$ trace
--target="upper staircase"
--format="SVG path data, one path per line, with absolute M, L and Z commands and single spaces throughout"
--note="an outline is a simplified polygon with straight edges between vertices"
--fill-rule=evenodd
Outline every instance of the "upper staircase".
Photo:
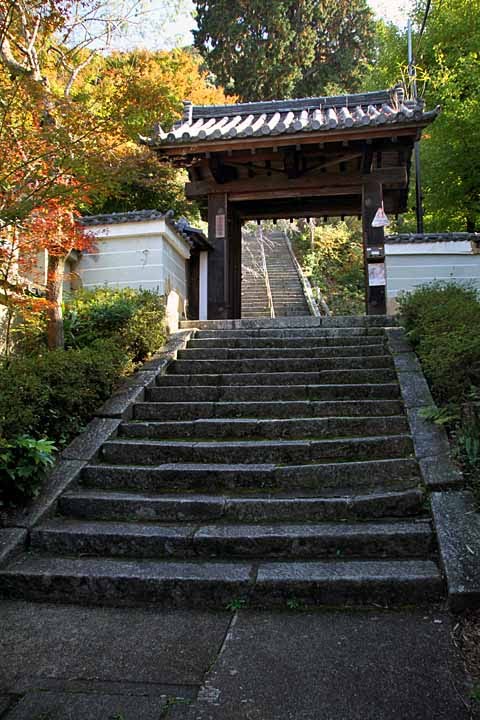
M 241 290 L 241 298 L 242 318 L 268 318 L 272 316 L 267 289 L 267 282 L 265 260 L 262 250 L 261 240 L 254 234 L 244 233 L 242 236 L 242 267 Z
M 133 420 L 123 422 L 118 431 L 84 469 L 79 484 L 61 495 L 55 515 L 31 529 L 29 551 L 0 572 L 0 590 L 9 597 L 118 605 L 142 603 L 188 606 L 333 604 L 426 603 L 441 598 L 444 584 L 437 564 L 435 538 L 393 363 L 385 341 L 383 317 L 322 318 L 267 320 L 183 323 L 184 327 L 197 327 L 187 347 L 134 408 Z
M 279 231 L 270 231 L 264 238 L 265 253 L 267 270 L 275 313 L 275 317 L 309 316 L 310 312 L 305 297 L 302 285 L 284 233 Z

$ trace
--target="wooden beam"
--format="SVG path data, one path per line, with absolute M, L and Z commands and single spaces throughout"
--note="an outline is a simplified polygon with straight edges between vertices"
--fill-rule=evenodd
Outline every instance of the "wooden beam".
M 357 195 L 361 196 L 362 186 L 360 182 L 355 185 L 327 185 L 320 187 L 316 187 L 293 189 L 288 188 L 275 190 L 255 190 L 251 192 L 230 192 L 228 196 L 231 202 L 252 201 L 262 201 L 274 199 L 290 199 L 308 197 L 333 197 L 349 195 Z
M 361 186 L 363 182 L 370 178 L 382 184 L 393 184 L 407 187 L 407 172 L 405 166 L 395 168 L 387 168 L 373 172 L 369 176 L 357 172 L 349 174 L 325 173 L 318 176 L 306 176 L 298 178 L 258 176 L 249 180 L 241 180 L 219 184 L 206 181 L 202 181 L 186 184 L 185 189 L 186 194 L 189 199 L 201 198 L 213 194 L 235 193 L 235 195 L 246 193 L 253 195 L 260 199 L 267 193 L 280 191 L 296 195 L 303 192 L 308 195 L 313 190 L 328 192 L 328 188 L 345 188 Z

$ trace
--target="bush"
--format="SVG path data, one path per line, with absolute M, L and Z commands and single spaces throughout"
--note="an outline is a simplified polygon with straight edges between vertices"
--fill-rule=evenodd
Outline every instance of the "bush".
M 165 310 L 163 298 L 154 292 L 100 288 L 93 291 L 81 291 L 67 302 L 64 309 L 64 325 L 67 350 L 46 350 L 44 320 L 40 316 L 28 325 L 25 321 L 17 330 L 16 353 L 7 361 L 0 363 L 0 502 L 11 504 L 23 502 L 35 495 L 52 460 L 53 450 L 69 442 L 91 418 L 96 409 L 109 397 L 119 377 L 162 345 L 166 336 L 164 320 Z
M 127 351 L 133 362 L 140 362 L 164 344 L 166 334 L 164 321 L 165 311 L 164 298 L 154 292 L 145 290 L 98 288 L 99 289 L 78 292 L 65 304 L 64 311 L 65 336 L 67 345 L 78 348 L 86 347 L 96 340 L 109 338 L 114 340 Z
M 0 437 L 0 502 L 7 506 L 23 504 L 28 500 L 37 495 L 47 471 L 54 463 L 53 454 L 55 448 L 52 442 L 45 439 L 37 440 L 27 436 L 21 436 L 10 441 Z
M 84 424 L 89 421 L 94 412 L 110 395 L 116 381 L 129 365 L 129 359 L 125 351 L 113 340 L 94 341 L 88 348 L 46 351 L 36 357 L 16 357 L 0 366 L 0 436 L 10 439 L 26 434 L 38 439 L 47 437 L 62 445 L 79 432 Z
M 480 324 L 480 304 L 477 293 L 473 288 L 452 283 L 435 283 L 430 285 L 422 286 L 410 293 L 400 296 L 399 301 L 403 324 L 419 356 L 435 397 L 440 404 L 449 403 L 459 403 L 471 392 L 472 386 L 476 387 L 480 386 L 480 335 L 478 331 Z

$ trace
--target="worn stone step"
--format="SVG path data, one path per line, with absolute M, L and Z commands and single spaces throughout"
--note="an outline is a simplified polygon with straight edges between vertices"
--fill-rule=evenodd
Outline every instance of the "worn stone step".
M 97 558 L 67 558 L 36 555 L 25 555 L 0 574 L 0 591 L 3 596 L 39 601 L 45 600 L 89 605 L 96 604 L 103 606 L 158 605 L 163 604 L 175 607 L 210 606 L 214 608 L 224 608 L 227 603 L 251 588 L 254 568 L 250 563 L 184 561 L 128 560 Z
M 206 338 L 221 338 L 230 339 L 254 337 L 271 338 L 286 338 L 299 336 L 299 327 L 285 327 L 281 328 L 269 327 L 265 327 L 256 328 L 255 327 L 242 329 L 200 329 L 196 335 L 199 339 Z M 350 327 L 342 326 L 337 327 L 302 327 L 300 334 L 304 337 L 315 338 L 354 337 L 373 337 L 384 336 L 384 331 L 382 327 L 372 327 L 354 326 Z
M 404 407 L 400 401 L 389 400 L 325 401 L 307 401 L 215 402 L 148 402 L 136 403 L 134 407 L 134 420 L 164 421 L 195 420 L 201 418 L 250 418 L 257 419 L 262 418 L 283 419 L 317 417 L 373 417 L 401 415 Z
M 196 336 L 188 342 L 188 348 L 202 349 L 211 348 L 248 348 L 258 349 L 269 348 L 281 349 L 286 348 L 297 349 L 314 347 L 334 350 L 346 348 L 346 354 L 353 353 L 360 353 L 362 347 L 373 348 L 381 347 L 383 353 L 384 343 L 384 338 L 380 336 L 370 337 L 353 337 L 339 336 L 331 338 L 306 338 L 299 336 L 287 338 L 273 338 L 249 337 L 233 339 L 201 338 Z
M 258 564 L 246 561 L 229 562 L 132 560 L 83 558 L 78 559 L 27 555 L 0 572 L 0 583 L 3 596 L 42 601 L 74 602 L 87 605 L 162 605 L 178 607 L 197 606 L 219 608 L 234 600 L 244 599 L 254 606 L 284 605 L 293 599 L 311 605 L 425 604 L 440 600 L 444 593 L 444 585 L 436 564 L 428 560 L 336 560 L 287 562 L 263 561 Z
M 360 337 L 356 338 L 346 337 L 310 339 L 301 337 L 281 338 L 270 338 L 250 337 L 238 339 L 218 339 L 214 338 L 202 339 L 195 337 L 188 342 L 187 349 L 252 349 L 256 350 L 269 349 L 281 350 L 286 349 L 302 350 L 312 348 L 323 349 L 327 353 L 331 351 L 336 354 L 353 355 L 367 353 L 376 354 L 376 349 L 380 347 L 380 354 L 384 354 L 385 350 L 384 338 L 380 337 Z
M 292 373 L 320 372 L 324 370 L 336 371 L 355 370 L 370 370 L 389 369 L 393 368 L 393 358 L 389 355 L 346 357 L 329 357 L 311 358 L 305 353 L 303 357 L 293 358 L 271 358 L 229 359 L 208 360 L 200 359 L 187 360 L 181 359 L 174 361 L 169 368 L 169 374 L 179 375 L 234 374 L 252 373 L 266 375 L 272 373 Z
M 244 491 L 250 493 L 313 491 L 324 495 L 345 494 L 347 487 L 353 494 L 367 489 L 376 490 L 381 489 L 396 490 L 417 487 L 421 484 L 418 463 L 412 458 L 396 458 L 392 459 L 316 463 L 276 467 L 274 463 L 249 464 L 233 463 L 163 463 L 156 466 L 110 464 L 88 465 L 82 472 L 82 484 L 91 488 L 134 490 L 167 493 L 179 490 L 190 492 Z
M 270 317 L 270 310 L 261 310 L 263 311 L 254 312 L 250 311 L 242 312 L 242 317 L 252 319 L 266 317 Z
M 336 329 L 347 328 L 377 328 L 384 332 L 384 328 L 398 325 L 398 320 L 391 316 L 385 315 L 359 315 L 355 316 L 349 315 L 337 315 L 326 317 L 306 317 L 293 321 L 274 319 L 269 319 L 253 324 L 249 321 L 235 320 L 199 320 L 181 321 L 179 326 L 183 329 L 194 329 L 213 331 L 236 330 L 276 330 L 297 328 L 302 328 L 302 332 L 308 329 L 320 329 L 332 328 Z
M 179 525 L 151 523 L 101 521 L 91 522 L 58 518 L 43 523 L 31 531 L 30 541 L 32 550 L 46 554 L 80 556 L 127 557 L 140 559 L 170 557 L 181 558 L 215 558 L 223 560 L 249 558 L 309 559 L 327 557 L 361 557 L 365 558 L 384 557 L 396 558 L 407 557 L 426 557 L 433 549 L 433 539 L 430 522 L 422 520 L 346 523 L 306 523 L 232 524 L 228 523 L 200 526 L 184 524 Z
M 380 344 L 374 345 L 348 346 L 318 347 L 314 346 L 308 347 L 254 347 L 246 348 L 202 347 L 188 347 L 184 350 L 178 351 L 178 359 L 187 360 L 253 359 L 298 358 L 306 357 L 312 358 L 360 357 L 369 356 L 385 356 L 384 346 Z
M 401 434 L 409 432 L 409 425 L 405 415 L 386 417 L 328 418 L 262 419 L 198 419 L 190 421 L 134 422 L 123 423 L 118 434 L 126 438 L 165 439 L 170 438 L 212 439 L 216 440 L 227 439 L 286 439 L 329 438 L 355 436 L 360 437 Z
M 105 442 L 101 450 L 101 458 L 108 463 L 147 465 L 155 465 L 161 463 L 229 463 L 252 463 L 299 464 L 316 462 L 329 459 L 336 461 L 351 459 L 359 460 L 396 458 L 405 457 L 413 453 L 413 444 L 410 436 L 406 434 L 376 437 L 358 437 L 329 440 L 276 440 L 272 441 L 250 440 L 198 442 L 135 440 L 118 439 Z
M 340 384 L 284 385 L 249 385 L 235 386 L 223 385 L 183 386 L 180 391 L 178 386 L 165 386 L 146 389 L 147 402 L 177 402 L 181 396 L 182 401 L 195 402 L 268 401 L 310 400 L 314 401 L 359 400 L 369 399 L 380 400 L 397 399 L 400 395 L 400 390 L 397 382 L 384 382 L 359 384 L 345 383 Z
M 250 309 L 261 308 L 268 308 L 268 300 L 266 296 L 265 297 L 261 296 L 257 296 L 249 298 L 242 295 L 242 310 L 246 308 Z
M 402 604 L 416 604 L 423 605 L 438 601 L 443 597 L 445 592 L 444 583 L 438 568 L 434 562 L 427 560 L 388 560 L 309 561 L 260 563 L 251 599 L 251 605 L 266 607 L 277 605 L 283 606 L 293 598 L 301 604 L 316 606 L 327 605 L 342 605 L 346 606 L 371 604 L 388 606 Z
M 284 310 L 276 308 L 274 304 L 275 312 L 275 316 L 279 318 L 293 318 L 302 317 L 308 314 L 308 310 L 292 310 L 290 309 Z
M 263 312 L 269 312 L 269 307 L 268 303 L 264 302 L 260 303 L 254 303 L 248 304 L 242 302 L 242 312 L 256 313 Z M 269 318 L 269 315 L 265 316 Z
M 177 494 L 163 495 L 81 488 L 65 493 L 59 500 L 58 510 L 63 516 L 89 520 L 108 520 L 144 522 L 179 522 L 194 523 L 221 520 L 229 522 L 255 522 L 353 520 L 416 516 L 423 512 L 424 493 L 418 488 L 395 491 L 381 491 L 333 497 L 325 497 L 293 495 L 248 497 L 235 495 L 194 494 Z
M 187 374 L 173 373 L 157 377 L 158 386 L 210 386 L 230 386 L 267 385 L 271 386 L 318 385 L 330 382 L 337 384 L 389 383 L 397 380 L 395 369 L 385 368 L 373 368 L 371 369 L 339 369 L 304 372 L 300 371 L 270 372 L 255 372 L 252 368 L 251 372 L 225 373 L 203 373 Z

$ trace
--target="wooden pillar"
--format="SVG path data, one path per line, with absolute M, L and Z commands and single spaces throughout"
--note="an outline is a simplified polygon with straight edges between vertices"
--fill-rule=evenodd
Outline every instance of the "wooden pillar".
M 229 236 L 229 269 L 230 277 L 229 279 L 231 318 L 241 318 L 241 236 L 242 222 L 237 212 L 231 212 L 229 220 L 230 221 Z
M 382 206 L 383 196 L 381 183 L 372 179 L 364 181 L 362 189 L 362 212 L 365 279 L 365 293 L 366 311 L 367 315 L 376 314 L 386 314 L 385 256 L 384 245 L 384 227 L 372 228 L 372 222 L 378 209 Z
M 231 316 L 229 278 L 229 248 L 228 235 L 229 231 L 228 212 L 228 196 L 224 194 L 213 194 L 208 196 L 208 237 L 213 246 L 213 250 L 209 253 L 208 262 L 208 319 L 227 319 Z

